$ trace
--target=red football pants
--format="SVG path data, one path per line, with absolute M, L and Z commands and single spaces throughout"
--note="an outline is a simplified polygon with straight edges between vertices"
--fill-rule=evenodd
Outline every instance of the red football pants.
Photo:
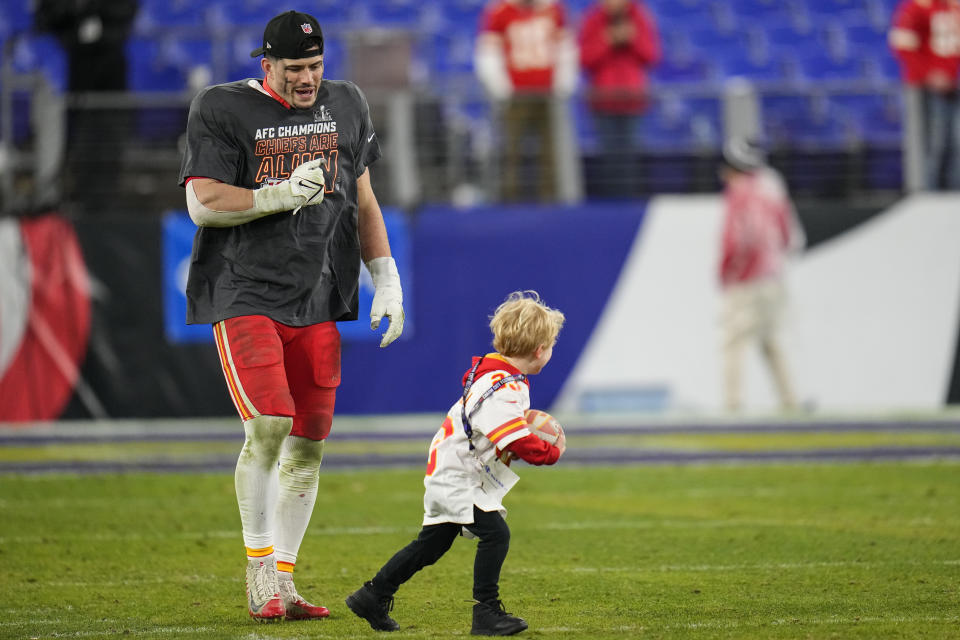
M 241 316 L 224 320 L 213 325 L 216 343 L 229 392 L 241 418 L 245 421 L 261 415 L 288 416 L 294 418 L 291 434 L 315 440 L 325 440 L 331 429 L 336 390 L 340 382 L 340 336 L 334 321 L 302 327 L 291 327 L 274 321 L 264 316 Z

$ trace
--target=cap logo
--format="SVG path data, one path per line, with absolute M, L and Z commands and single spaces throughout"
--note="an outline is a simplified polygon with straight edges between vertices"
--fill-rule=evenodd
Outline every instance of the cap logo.
M 308 23 L 304 23 L 300 25 L 303 32 L 308 35 L 313 33 L 312 25 Z

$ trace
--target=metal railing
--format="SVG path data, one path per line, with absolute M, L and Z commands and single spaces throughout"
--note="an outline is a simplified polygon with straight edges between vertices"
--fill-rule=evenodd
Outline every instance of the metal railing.
M 867 144 L 863 127 L 875 124 L 853 120 L 842 125 L 846 134 L 828 143 L 815 138 L 793 137 L 786 124 L 757 108 L 740 106 L 724 111 L 724 95 L 716 86 L 655 86 L 631 152 L 623 157 L 631 169 L 616 180 L 631 180 L 629 185 L 611 184 L 603 164 L 604 145 L 597 141 L 585 91 L 568 100 L 550 100 L 554 186 L 549 201 L 566 202 L 605 196 L 608 187 L 628 186 L 613 190 L 635 198 L 663 192 L 707 192 L 719 189 L 715 170 L 723 137 L 734 127 L 766 138 L 774 164 L 779 163 L 799 195 L 851 198 L 875 191 L 897 191 L 915 184 L 899 175 L 910 175 L 916 154 L 911 126 L 904 126 L 904 146 L 896 136 Z M 0 192 L 5 212 L 60 202 L 62 207 L 90 213 L 108 209 L 158 211 L 183 205 L 183 193 L 175 184 L 191 91 L 58 94 L 39 72 L 14 73 L 8 43 L 0 76 Z M 359 67 L 350 70 L 367 93 L 383 148 L 384 160 L 372 169 L 373 182 L 382 203 L 411 209 L 425 202 L 466 204 L 504 201 L 506 129 L 503 110 L 487 100 L 470 72 L 447 76 L 442 83 L 419 80 L 413 72 L 395 87 L 380 87 Z M 755 103 L 778 97 L 801 97 L 823 102 L 838 96 L 872 92 L 898 106 L 900 87 L 819 83 L 806 86 L 744 85 Z M 508 199 L 538 200 L 535 150 L 520 148 L 519 185 Z M 222 54 L 213 78 L 227 67 Z M 901 164 L 902 148 L 911 163 Z

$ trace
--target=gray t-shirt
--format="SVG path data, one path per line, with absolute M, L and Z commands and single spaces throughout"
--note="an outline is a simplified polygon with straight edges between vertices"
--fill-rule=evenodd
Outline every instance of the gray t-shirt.
M 314 107 L 299 110 L 264 92 L 261 81 L 252 79 L 207 87 L 192 100 L 187 127 L 186 146 L 179 178 L 182 187 L 189 178 L 212 178 L 231 185 L 253 189 L 287 177 L 302 162 L 323 157 L 327 159 L 325 198 L 320 204 L 304 207 L 296 216 L 284 211 L 239 226 L 223 228 L 201 227 L 195 235 L 186 290 L 188 324 L 212 323 L 240 315 L 264 315 L 289 326 L 304 326 L 326 321 L 355 320 L 358 314 L 358 280 L 361 261 L 358 231 L 357 177 L 381 155 L 365 97 L 356 85 L 346 81 L 322 80 Z

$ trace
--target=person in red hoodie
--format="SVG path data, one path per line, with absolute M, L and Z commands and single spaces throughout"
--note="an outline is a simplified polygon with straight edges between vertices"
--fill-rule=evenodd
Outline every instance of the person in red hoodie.
M 724 144 L 721 176 L 724 182 L 724 215 L 719 276 L 723 296 L 722 327 L 723 336 L 724 400 L 727 411 L 738 411 L 741 407 L 742 362 L 745 348 L 752 343 L 758 343 L 771 375 L 783 410 L 796 409 L 796 400 L 778 337 L 785 304 L 784 269 L 789 253 L 800 248 L 804 240 L 785 182 L 778 172 L 767 165 L 762 149 L 750 140 L 734 137 Z
M 895 11 L 889 36 L 890 46 L 900 62 L 906 93 L 907 117 L 905 125 L 905 161 L 908 167 L 915 164 L 921 167 L 908 182 L 921 183 L 927 189 L 960 189 L 960 97 L 958 93 L 958 71 L 960 67 L 960 0 L 902 0 Z M 921 185 L 907 184 L 911 189 Z M 918 152 L 914 158 L 911 149 Z
M 661 60 L 661 48 L 654 19 L 644 5 L 632 0 L 599 0 L 585 14 L 579 39 L 581 65 L 589 79 L 590 94 L 589 101 L 594 117 L 601 157 L 603 181 L 600 190 L 602 195 L 618 197 L 634 195 L 637 175 L 637 125 L 647 103 L 648 70 Z
M 565 436 L 552 445 L 531 432 L 524 414 L 530 406 L 529 376 L 540 372 L 552 358 L 553 346 L 565 320 L 563 312 L 547 307 L 533 290 L 513 292 L 496 310 L 490 322 L 496 352 L 473 358 L 471 368 L 462 376 L 463 393 L 451 407 L 431 443 L 424 480 L 424 516 L 420 535 L 397 553 L 373 577 L 345 600 L 348 607 L 377 631 L 396 631 L 401 627 L 389 614 L 396 591 L 419 571 L 440 559 L 459 536 L 479 539 L 474 566 L 472 635 L 512 635 L 528 628 L 525 620 L 507 613 L 499 597 L 500 572 L 508 551 L 510 538 L 502 499 L 519 478 L 508 466 L 512 459 L 521 459 L 533 465 L 554 465 L 566 449 Z

